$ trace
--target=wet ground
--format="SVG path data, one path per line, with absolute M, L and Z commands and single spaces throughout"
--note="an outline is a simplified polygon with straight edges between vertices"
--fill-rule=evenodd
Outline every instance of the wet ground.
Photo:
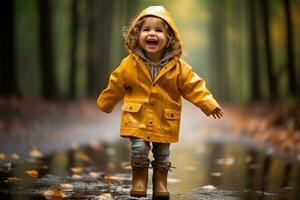
M 0 199 L 135 199 L 128 195 L 131 182 L 131 170 L 125 165 L 129 158 L 129 144 L 127 140 L 121 139 L 117 135 L 119 116 L 119 112 L 109 114 L 87 122 L 81 122 L 81 127 L 76 126 L 79 133 L 70 133 L 76 130 L 69 127 L 74 127 L 73 123 L 64 121 L 65 126 L 56 126 L 56 137 L 52 136 L 53 130 L 49 128 L 50 135 L 31 140 L 29 148 L 26 144 L 26 137 L 21 137 L 25 144 L 11 141 L 6 147 L 2 140 L 1 151 L 6 153 L 0 155 Z M 253 199 L 276 200 L 300 199 L 300 166 L 298 162 L 277 154 L 276 150 L 264 146 L 253 144 L 250 139 L 238 137 L 230 134 L 228 126 L 221 121 L 208 119 L 188 103 L 185 108 L 182 118 L 181 138 L 179 143 L 171 146 L 171 162 L 176 167 L 169 175 L 168 184 L 172 199 L 182 200 L 191 199 L 214 199 L 218 200 Z M 151 178 L 149 178 L 148 197 L 143 199 L 151 199 Z M 36 144 L 32 149 L 33 141 L 41 141 Z M 9 151 L 15 148 L 15 153 Z M 153 172 L 150 168 L 150 177 Z M 32 135 L 36 134 L 33 129 Z

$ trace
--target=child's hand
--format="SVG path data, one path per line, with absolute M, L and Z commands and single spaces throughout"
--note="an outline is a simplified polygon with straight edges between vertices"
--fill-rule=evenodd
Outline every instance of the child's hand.
M 223 109 L 221 107 L 217 107 L 217 109 L 216 107 L 212 113 L 211 112 L 212 116 L 216 119 L 217 118 L 222 118 L 224 113 Z

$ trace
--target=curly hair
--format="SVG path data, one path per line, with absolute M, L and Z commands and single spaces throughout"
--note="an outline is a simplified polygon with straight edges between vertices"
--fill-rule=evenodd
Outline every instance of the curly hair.
M 157 17 L 155 16 L 146 16 L 141 18 L 134 24 L 134 25 L 132 29 L 130 31 L 130 26 L 128 27 L 124 27 L 123 30 L 123 35 L 125 39 L 125 46 L 130 50 L 135 50 L 141 47 L 139 46 L 138 42 L 139 36 L 141 29 L 142 26 L 148 17 Z M 165 50 L 165 52 L 169 51 L 176 52 L 176 54 L 180 54 L 182 53 L 182 49 L 179 41 L 175 36 L 174 32 L 173 31 L 170 27 L 163 19 L 159 18 L 160 19 L 162 20 L 166 30 L 167 34 L 167 39 L 168 37 L 167 43 L 164 50 Z M 131 25 L 133 23 L 132 21 Z

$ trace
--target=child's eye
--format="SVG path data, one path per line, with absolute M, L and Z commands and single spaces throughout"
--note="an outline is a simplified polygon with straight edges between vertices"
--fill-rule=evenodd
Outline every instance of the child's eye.
M 146 32 L 150 30 L 148 28 L 144 28 L 143 30 L 142 28 L 142 31 L 146 31 Z
M 162 29 L 158 29 L 155 31 L 159 32 L 163 32 L 163 30 Z

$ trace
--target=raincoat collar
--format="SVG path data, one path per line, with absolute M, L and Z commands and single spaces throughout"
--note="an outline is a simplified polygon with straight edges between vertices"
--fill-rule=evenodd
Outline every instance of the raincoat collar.
M 146 75 L 149 81 L 153 84 L 157 82 L 160 78 L 174 67 L 175 67 L 176 63 L 178 60 L 178 58 L 176 57 L 174 57 L 171 59 L 162 67 L 154 81 L 153 79 L 152 79 L 149 71 L 146 66 L 144 61 L 142 61 L 142 58 L 136 54 L 131 54 L 134 60 L 138 63 L 142 70 Z

